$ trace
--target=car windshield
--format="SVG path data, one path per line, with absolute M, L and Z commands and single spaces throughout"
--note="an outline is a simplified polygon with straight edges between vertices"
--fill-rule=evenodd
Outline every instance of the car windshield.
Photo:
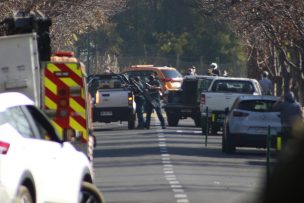
M 245 100 L 247 101 L 242 101 L 235 107 L 238 109 L 250 111 L 259 112 L 275 112 L 272 107 L 275 102 L 276 101 L 270 100 Z
M 167 69 L 165 70 L 161 70 L 163 74 L 164 74 L 166 78 L 182 78 L 182 76 L 177 70 L 169 69 L 169 70 Z

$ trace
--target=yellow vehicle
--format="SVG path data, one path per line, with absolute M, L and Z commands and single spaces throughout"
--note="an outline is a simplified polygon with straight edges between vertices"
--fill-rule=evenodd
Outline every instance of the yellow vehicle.
M 176 68 L 172 67 L 163 66 L 145 65 L 133 65 L 128 68 L 125 70 L 121 72 L 130 76 L 140 76 L 142 79 L 147 80 L 148 76 L 152 74 L 156 74 L 162 84 L 162 93 L 163 95 L 166 90 L 175 90 L 180 88 L 182 83 L 183 77 Z

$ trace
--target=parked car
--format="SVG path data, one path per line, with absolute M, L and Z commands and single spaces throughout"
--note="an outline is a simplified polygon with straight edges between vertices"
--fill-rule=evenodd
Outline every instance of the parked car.
M 148 78 L 151 74 L 156 73 L 157 76 L 162 84 L 162 93 L 163 95 L 166 90 L 175 90 L 180 88 L 182 83 L 183 77 L 177 69 L 173 67 L 162 66 L 146 65 L 134 65 L 121 72 L 129 76 L 140 76 L 144 81 L 145 79 L 147 83 L 148 82 Z
M 20 93 L 11 92 L 0 94 L 0 178 L 1 198 L 1 203 L 6 202 L 21 202 L 34 203 L 57 202 L 73 203 L 80 202 L 85 202 L 90 198 L 94 199 L 94 202 L 104 202 L 102 195 L 95 185 L 93 185 L 93 178 L 92 167 L 87 157 L 82 152 L 78 151 L 68 142 L 61 141 L 53 126 L 45 115 L 35 106 L 33 101 L 26 96 Z
M 245 147 L 266 148 L 266 143 L 268 132 L 268 127 L 270 127 L 271 145 L 274 148 L 277 136 L 281 132 L 281 128 L 280 113 L 273 110 L 272 106 L 278 98 L 276 96 L 260 95 L 245 95 L 243 96 L 239 96 L 232 105 L 231 109 L 225 119 L 224 124 L 224 130 L 222 142 L 222 151 L 226 153 L 234 153 L 237 147 Z

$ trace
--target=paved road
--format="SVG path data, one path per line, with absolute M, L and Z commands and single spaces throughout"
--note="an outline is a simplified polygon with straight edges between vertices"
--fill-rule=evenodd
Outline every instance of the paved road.
M 158 122 L 154 120 L 154 124 L 150 130 L 127 130 L 127 123 L 113 123 L 109 124 L 99 123 L 95 123 L 95 133 L 97 137 L 98 146 L 95 151 L 94 161 L 96 184 L 104 194 L 107 203 L 190 203 L 248 202 L 256 193 L 260 187 L 265 173 L 265 150 L 253 149 L 239 149 L 235 155 L 226 155 L 221 152 L 221 136 L 209 136 L 207 148 L 204 144 L 205 138 L 206 137 L 202 136 L 199 128 L 195 128 L 192 120 L 181 120 L 179 127 L 169 127 L 164 130 L 161 129 Z

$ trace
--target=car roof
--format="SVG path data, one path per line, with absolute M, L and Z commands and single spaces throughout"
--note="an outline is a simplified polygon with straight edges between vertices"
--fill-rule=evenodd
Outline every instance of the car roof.
M 269 95 L 242 95 L 238 97 L 239 102 L 240 101 L 249 100 L 278 100 L 279 98 L 280 97 Z
M 24 94 L 16 92 L 6 92 L 0 94 L 0 111 L 4 111 L 5 109 L 17 106 L 28 105 L 34 105 L 34 102 L 26 96 Z
M 184 79 L 213 79 L 219 77 L 217 76 L 203 75 L 186 75 L 185 77 L 184 75 Z

